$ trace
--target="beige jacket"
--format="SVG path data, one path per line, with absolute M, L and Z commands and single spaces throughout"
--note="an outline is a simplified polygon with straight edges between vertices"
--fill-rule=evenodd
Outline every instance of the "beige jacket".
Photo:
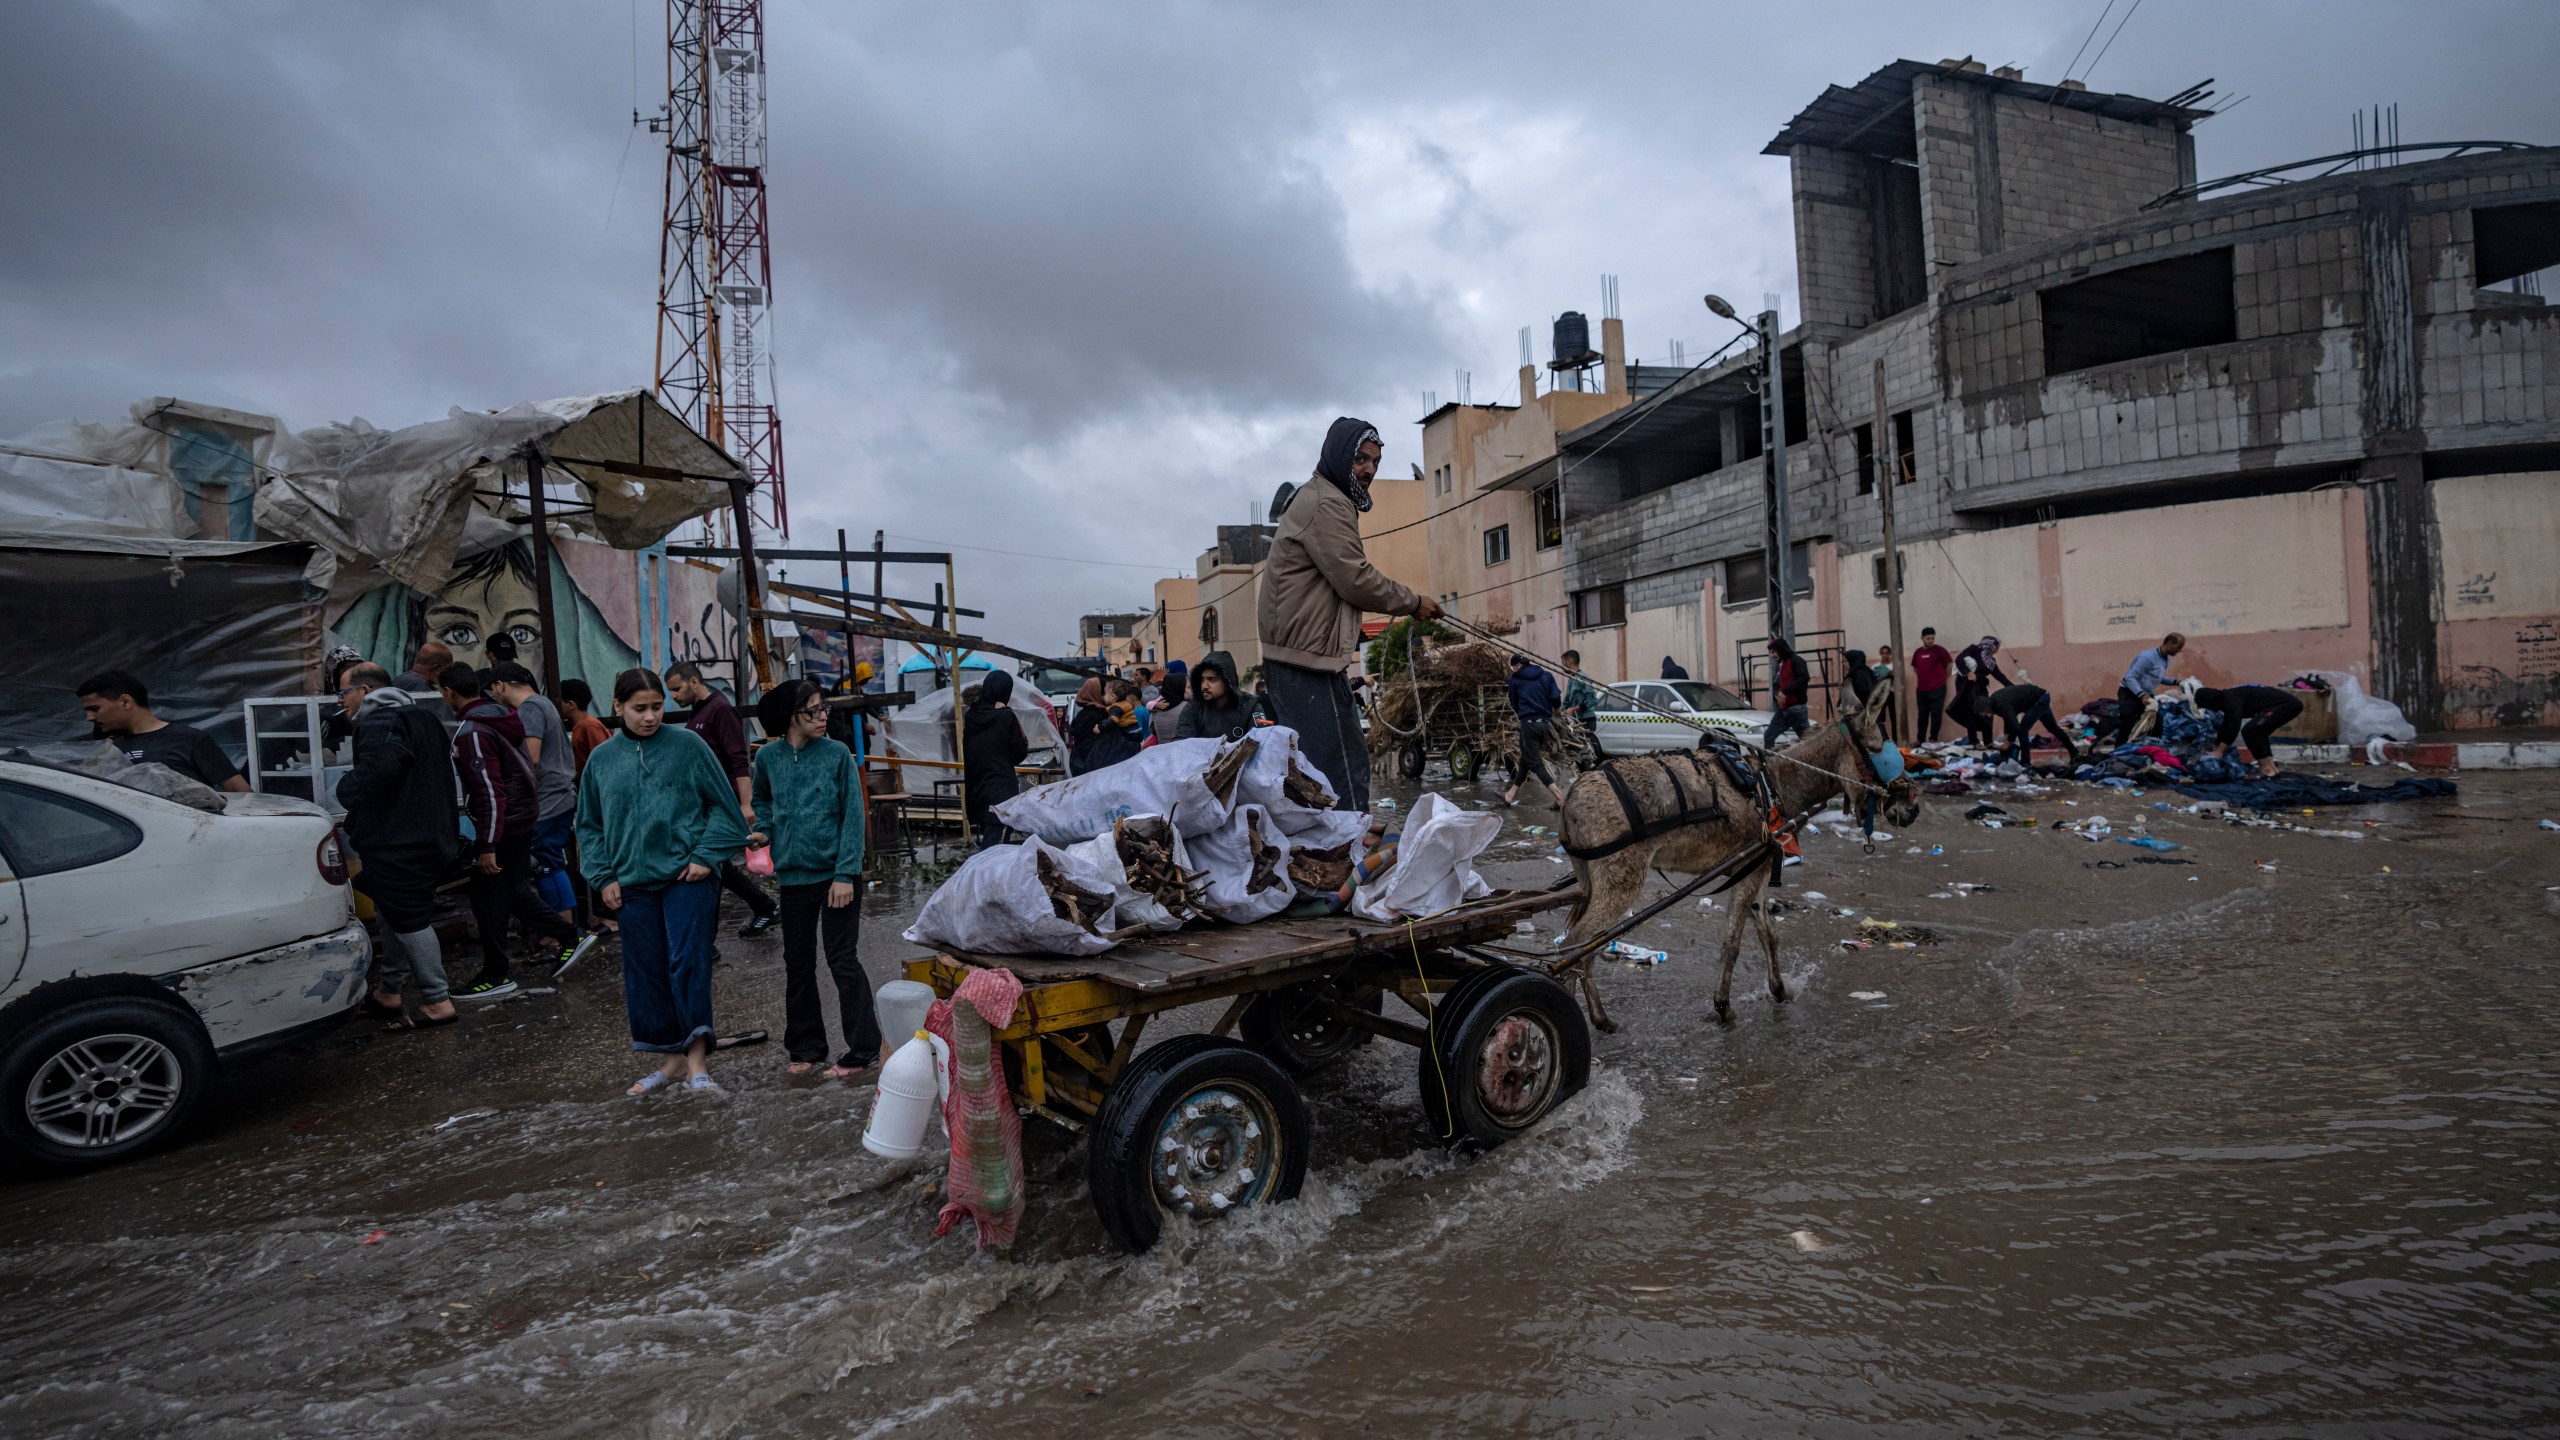
M 1318 475 L 1301 487 L 1281 515 L 1266 564 L 1257 607 L 1257 626 L 1264 659 L 1321 671 L 1344 671 L 1358 650 L 1362 613 L 1410 614 L 1418 610 L 1420 596 L 1382 573 L 1367 561 L 1356 506 L 1338 487 Z

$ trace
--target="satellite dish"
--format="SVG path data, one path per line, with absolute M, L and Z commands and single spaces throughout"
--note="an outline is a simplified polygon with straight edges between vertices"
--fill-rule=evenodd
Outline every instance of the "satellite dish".
M 1297 484 L 1285 482 L 1276 489 L 1268 511 L 1270 523 L 1276 524 L 1279 519 L 1293 499 L 1299 488 Z

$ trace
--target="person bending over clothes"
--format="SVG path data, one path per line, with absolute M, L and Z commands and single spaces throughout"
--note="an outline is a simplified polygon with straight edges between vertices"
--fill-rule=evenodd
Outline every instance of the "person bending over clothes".
M 2200 709 L 2218 712 L 2216 756 L 2227 756 L 2236 737 L 2264 776 L 2271 778 L 2279 772 L 2272 753 L 2272 735 L 2301 714 L 2304 702 L 2284 689 L 2255 685 L 2245 685 L 2220 689 L 2206 688 L 2196 691 L 2195 700 Z
M 2079 754 L 2069 737 L 2061 727 L 2050 704 L 2049 692 L 2037 685 L 2013 684 L 1993 693 L 1986 703 L 1987 714 L 1998 717 L 2006 728 L 2001 757 L 2016 760 L 2021 766 L 2031 766 L 2032 730 L 2039 722 L 2062 746 L 2073 769 L 2079 764 Z
M 1994 738 L 1993 716 L 1986 703 L 1995 681 L 2000 688 L 2015 684 L 1996 662 L 2001 643 L 1998 637 L 1987 635 L 1957 654 L 1954 669 L 1954 692 L 1946 713 L 1966 727 L 1966 744 L 1980 748 L 1991 746 Z
M 604 904 L 619 913 L 626 1009 L 634 1052 L 663 1056 L 660 1068 L 636 1080 L 626 1092 L 639 1097 L 683 1078 L 689 1089 L 717 1091 L 706 1065 L 715 1034 L 712 1004 L 713 939 L 720 891 L 714 874 L 745 847 L 746 829 L 729 776 L 708 743 L 684 728 L 664 726 L 665 687 L 658 674 L 636 667 L 616 677 L 614 707 L 622 732 L 593 751 L 581 780 L 575 830 L 579 863 Z
M 765 732 L 782 740 L 761 746 L 754 759 L 753 800 L 763 829 L 746 837 L 750 847 L 769 843 L 780 891 L 785 987 L 787 1072 L 806 1075 L 825 1059 L 827 1031 L 814 971 L 822 929 L 828 971 L 835 989 L 844 1048 L 828 1073 L 835 1079 L 859 1079 L 878 1063 L 881 1041 L 871 987 L 857 954 L 865 844 L 863 795 L 851 748 L 826 736 L 829 714 L 822 690 L 814 681 L 798 678 L 769 690 L 757 710 Z
M 2120 684 L 2115 722 L 2112 733 L 2114 745 L 2121 746 L 2129 742 L 2149 700 L 2157 693 L 2173 689 L 2169 680 L 2170 661 L 2182 652 L 2186 637 L 2177 631 L 2163 636 L 2158 645 L 2139 652 L 2129 666 Z
M 994 807 L 1018 793 L 1019 784 L 1015 769 L 1027 757 L 1029 746 L 1019 720 L 1011 710 L 1012 675 L 997 670 L 966 693 L 962 722 L 965 804 L 975 843 L 982 849 L 1001 843 L 1006 829 L 994 816 Z

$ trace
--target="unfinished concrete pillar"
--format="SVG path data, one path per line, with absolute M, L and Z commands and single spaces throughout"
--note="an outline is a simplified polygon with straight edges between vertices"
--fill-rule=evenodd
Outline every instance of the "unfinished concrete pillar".
M 2420 729 L 2439 729 L 2443 720 L 2435 609 L 2440 579 L 2424 465 L 2424 440 L 2418 421 L 2415 302 L 2410 276 L 2408 196 L 2404 188 L 2376 186 L 2358 191 L 2364 269 L 2366 353 L 2362 377 L 2363 460 L 2360 467 L 2366 497 L 2373 649 L 2371 692 L 2395 702 Z
M 1622 396 L 1628 394 L 1627 373 L 1623 323 L 1619 317 L 1611 316 L 1602 320 L 1602 348 L 1604 363 L 1604 393 Z

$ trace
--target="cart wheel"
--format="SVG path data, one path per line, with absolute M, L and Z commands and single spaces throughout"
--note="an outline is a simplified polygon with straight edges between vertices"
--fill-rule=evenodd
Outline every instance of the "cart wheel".
M 1446 994 L 1436 1008 L 1432 1040 L 1422 1056 L 1421 1093 L 1434 1133 L 1453 1143 L 1489 1148 L 1519 1136 L 1582 1088 L 1588 1080 L 1591 1044 L 1587 1023 L 1569 992 L 1549 977 L 1508 965 L 1475 972 Z
M 1091 1129 L 1087 1159 L 1089 1186 L 1101 1224 L 1116 1244 L 1134 1254 L 1153 1247 L 1167 1219 L 1208 1219 L 1238 1207 L 1294 1199 L 1303 1180 L 1311 1125 L 1295 1083 L 1271 1060 L 1238 1042 L 1204 1034 L 1173 1038 L 1139 1053 L 1110 1089 Z
M 1314 982 L 1282 988 L 1257 997 L 1238 1020 L 1238 1032 L 1243 1041 L 1293 1075 L 1306 1075 L 1332 1064 L 1373 1038 L 1370 1032 L 1342 1023 L 1322 1008 L 1327 1000 L 1338 999 L 1374 1014 L 1383 1012 L 1383 992 L 1369 988 L 1348 992 L 1329 982 Z
M 1478 776 L 1482 764 L 1480 756 L 1472 746 L 1462 742 L 1450 748 L 1448 757 L 1451 775 L 1457 783 L 1472 783 Z
M 1427 762 L 1426 750 L 1419 740 L 1407 743 L 1398 753 L 1397 768 L 1402 777 L 1407 780 L 1419 780 L 1423 775 Z

